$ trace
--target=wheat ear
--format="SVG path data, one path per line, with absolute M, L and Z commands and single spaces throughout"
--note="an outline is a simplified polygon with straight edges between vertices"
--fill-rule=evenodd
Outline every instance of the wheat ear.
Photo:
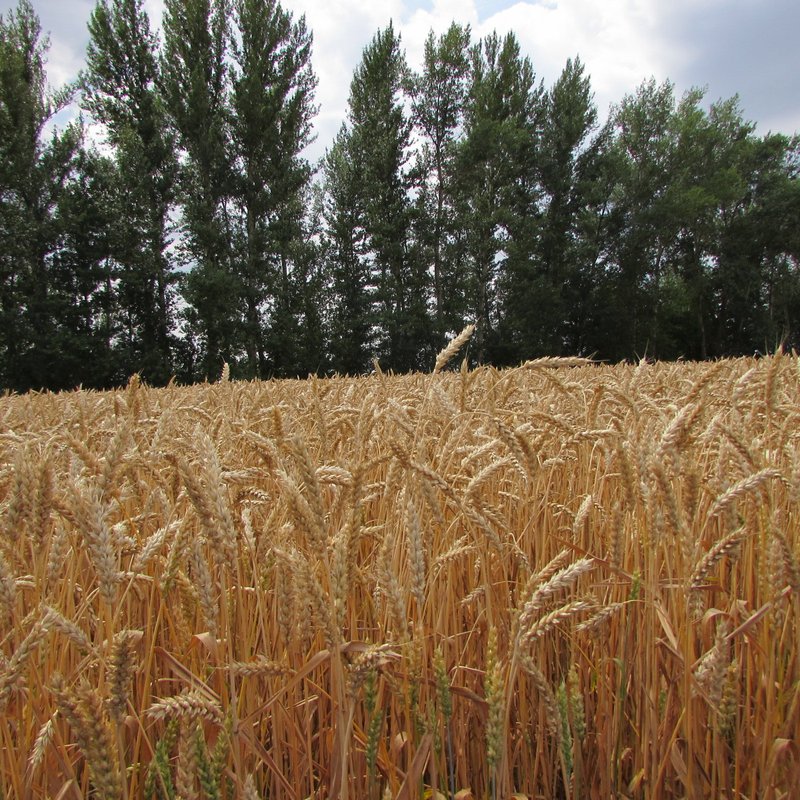
M 447 364 L 470 338 L 475 329 L 475 325 L 471 324 L 465 327 L 446 347 L 441 350 L 436 359 L 433 374 L 438 374 Z
M 223 720 L 223 715 L 219 706 L 200 693 L 192 690 L 188 690 L 178 695 L 158 700 L 151 705 L 147 712 L 148 716 L 154 719 L 177 718 L 182 719 L 187 718 L 195 720 L 205 720 L 220 724 Z

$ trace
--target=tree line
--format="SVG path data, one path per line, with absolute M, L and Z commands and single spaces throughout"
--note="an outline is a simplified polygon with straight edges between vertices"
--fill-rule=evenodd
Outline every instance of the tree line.
M 582 354 L 613 360 L 642 357 L 699 359 L 752 352 L 800 339 L 800 139 L 779 134 L 757 135 L 734 98 L 707 104 L 702 89 L 676 97 L 672 83 L 645 80 L 600 120 L 585 67 L 571 58 L 554 84 L 546 88 L 513 33 L 473 41 L 470 28 L 453 23 L 443 35 L 427 37 L 421 70 L 409 70 L 399 36 L 391 24 L 374 35 L 352 77 L 346 120 L 318 165 L 305 156 L 313 135 L 316 78 L 311 65 L 312 32 L 276 0 L 167 0 L 158 38 L 140 0 L 99 0 L 91 14 L 85 67 L 75 84 L 53 92 L 46 82 L 47 41 L 29 0 L 22 1 L 0 22 L 0 386 L 14 390 L 114 386 L 136 371 L 153 384 L 217 378 L 225 362 L 237 378 L 364 372 L 374 360 L 394 371 L 427 369 L 448 337 L 473 321 L 472 361 L 505 365 L 541 355 Z M 59 128 L 56 117 L 75 100 L 81 117 Z

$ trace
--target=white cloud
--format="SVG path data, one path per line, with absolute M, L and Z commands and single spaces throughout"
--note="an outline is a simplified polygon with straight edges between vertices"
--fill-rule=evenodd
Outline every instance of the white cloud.
M 659 6 L 652 0 L 565 0 L 543 3 L 519 2 L 497 11 L 486 11 L 486 3 L 439 0 L 415 6 L 395 0 L 374 3 L 365 8 L 352 0 L 332 4 L 327 0 L 299 0 L 291 8 L 306 13 L 308 22 L 315 35 L 314 60 L 320 81 L 318 96 L 321 112 L 318 122 L 319 138 L 313 150 L 316 155 L 323 152 L 345 115 L 350 79 L 365 47 L 377 29 L 386 25 L 392 19 L 401 36 L 410 66 L 415 69 L 421 68 L 425 38 L 432 28 L 437 35 L 443 33 L 452 21 L 471 25 L 474 41 L 496 30 L 501 35 L 514 30 L 524 53 L 530 57 L 538 76 L 549 86 L 560 74 L 568 58 L 579 55 L 591 77 L 601 118 L 605 116 L 610 104 L 618 101 L 652 74 L 661 80 L 668 77 L 669 56 L 675 54 L 658 38 Z
M 414 68 L 421 68 L 424 54 L 424 44 L 430 30 L 437 36 L 443 34 L 454 21 L 462 25 L 469 25 L 474 33 L 479 28 L 479 15 L 474 1 L 460 2 L 452 0 L 434 0 L 430 8 L 416 8 L 408 13 L 400 29 L 409 64 Z
M 616 103 L 652 74 L 659 79 L 668 78 L 666 45 L 659 40 L 657 16 L 654 3 L 634 0 L 605 0 L 601 4 L 590 0 L 562 0 L 554 4 L 518 3 L 497 13 L 483 22 L 478 32 L 483 35 L 496 28 L 502 34 L 513 30 L 519 39 L 523 52 L 530 56 L 536 71 L 548 87 L 556 80 L 568 59 L 579 56 L 592 80 L 592 85 L 602 119 L 610 103 Z
M 67 42 L 59 38 L 51 36 L 51 44 L 47 56 L 46 70 L 49 83 L 53 87 L 61 87 L 77 78 L 79 72 L 84 66 L 84 53 L 78 51 Z
M 745 115 L 758 121 L 760 133 L 770 128 L 789 132 L 800 129 L 800 100 L 794 82 L 800 63 L 792 37 L 800 24 L 800 6 L 793 0 L 601 0 L 548 0 L 517 2 L 510 0 L 346 0 L 285 0 L 285 6 L 297 16 L 304 13 L 314 37 L 313 64 L 319 80 L 316 102 L 321 107 L 316 123 L 318 138 L 310 150 L 311 157 L 321 156 L 345 117 L 350 81 L 364 48 L 378 29 L 393 21 L 401 36 L 411 68 L 421 68 L 424 42 L 429 30 L 442 34 L 453 20 L 471 25 L 474 41 L 496 29 L 501 35 L 513 30 L 546 88 L 558 77 L 568 57 L 580 56 L 591 79 L 601 121 L 612 103 L 617 103 L 649 76 L 676 81 L 678 94 L 692 86 L 708 84 L 710 100 L 740 92 Z M 96 0 L 34 0 L 44 29 L 52 34 L 47 70 L 52 84 L 59 85 L 76 77 L 85 60 L 86 22 Z M 159 28 L 164 0 L 144 0 L 153 28 Z M 0 0 L 0 14 L 16 7 L 17 0 Z
M 150 22 L 151 30 L 160 30 L 160 22 L 162 18 L 164 9 L 164 4 L 163 0 L 144 0 L 143 7 L 148 15 Z
M 296 18 L 305 13 L 307 26 L 313 34 L 314 40 L 312 59 L 318 81 L 316 100 L 319 110 L 315 126 L 318 140 L 309 148 L 309 158 L 320 158 L 331 143 L 345 116 L 350 84 L 354 70 L 361 58 L 363 50 L 378 29 L 388 24 L 391 19 L 399 20 L 403 12 L 403 3 L 399 0 L 385 0 L 364 4 L 358 0 L 335 0 L 326 2 L 318 0 L 297 0 L 288 6 Z

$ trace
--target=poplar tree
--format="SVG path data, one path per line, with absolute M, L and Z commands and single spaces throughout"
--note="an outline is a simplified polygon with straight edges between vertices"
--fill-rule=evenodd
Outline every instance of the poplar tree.
M 293 294 L 291 307 L 295 324 L 292 334 L 294 338 L 292 352 L 295 361 L 287 367 L 286 373 L 291 376 L 306 377 L 311 374 L 318 375 L 330 368 L 326 311 L 329 288 L 325 259 L 324 228 L 324 201 L 320 184 L 309 183 L 305 188 L 302 198 L 304 208 L 303 215 L 304 237 L 294 253 L 292 277 Z
M 669 184 L 665 196 L 662 223 L 670 223 L 674 232 L 665 259 L 668 268 L 663 276 L 657 311 L 658 352 L 667 357 L 678 355 L 701 359 L 720 346 L 719 329 L 715 321 L 717 309 L 727 305 L 724 297 L 720 307 L 714 297 L 716 280 L 711 266 L 720 256 L 720 238 L 744 189 L 743 161 L 753 139 L 753 127 L 742 120 L 735 100 L 712 104 L 709 113 L 702 106 L 704 90 L 693 89 L 684 94 L 673 113 L 671 125 L 673 143 L 671 157 Z M 732 285 L 729 290 L 735 295 L 738 289 Z
M 438 347 L 443 346 L 447 332 L 463 329 L 465 316 L 463 255 L 459 246 L 461 242 L 455 210 L 455 155 L 458 138 L 463 123 L 464 107 L 469 84 L 469 60 L 470 28 L 452 23 L 448 30 L 437 38 L 430 31 L 425 44 L 423 70 L 413 78 L 413 121 L 420 135 L 421 147 L 416 168 L 419 189 L 415 217 L 415 235 L 420 256 L 432 271 L 435 332 Z
M 201 343 L 200 363 L 201 377 L 217 378 L 225 361 L 236 367 L 241 287 L 234 266 L 232 245 L 231 198 L 234 187 L 229 122 L 230 89 L 226 64 L 229 8 L 228 0 L 166 0 L 163 22 L 164 44 L 161 60 L 161 85 L 167 112 L 183 153 L 179 181 L 183 234 L 181 256 L 190 269 L 185 280 L 184 296 L 189 304 L 187 316 Z
M 16 10 L 0 17 L 0 385 L 16 389 L 41 388 L 49 385 L 65 344 L 59 325 L 59 297 L 53 288 L 52 255 L 57 246 L 59 233 L 58 205 L 73 175 L 81 141 L 80 124 L 72 124 L 47 136 L 44 130 L 54 116 L 70 102 L 73 91 L 71 85 L 55 92 L 48 90 L 44 61 L 49 42 L 42 35 L 39 21 L 29 0 L 20 0 Z
M 83 105 L 104 127 L 115 157 L 117 227 L 114 245 L 114 257 L 118 265 L 119 301 L 125 324 L 122 334 L 127 364 L 152 382 L 166 382 L 173 373 L 171 348 L 175 273 L 168 254 L 170 239 L 169 215 L 174 203 L 177 164 L 174 139 L 170 132 L 158 86 L 157 40 L 152 33 L 142 0 L 99 0 L 90 18 L 86 70 L 82 73 Z
M 568 61 L 559 77 L 543 98 L 544 116 L 539 152 L 539 173 L 545 204 L 539 234 L 540 292 L 536 298 L 537 320 L 528 317 L 528 330 L 539 352 L 522 353 L 523 358 L 546 352 L 553 354 L 575 353 L 581 345 L 581 329 L 586 323 L 586 301 L 592 294 L 591 260 L 586 250 L 581 218 L 593 182 L 586 175 L 592 168 L 596 153 L 591 137 L 597 117 L 588 76 L 584 74 L 583 64 L 577 59 Z
M 751 354 L 754 350 L 773 351 L 782 344 L 788 347 L 800 348 L 800 234 L 797 229 L 800 216 L 800 138 L 768 133 L 762 137 L 749 136 L 735 147 L 736 193 L 720 210 L 720 225 L 715 268 L 709 276 L 713 299 L 710 327 L 714 355 Z M 737 104 L 727 108 L 716 103 L 711 109 L 715 124 L 729 135 L 743 122 Z
M 360 374 L 366 370 L 374 353 L 375 316 L 373 310 L 373 288 L 369 265 L 366 258 L 367 244 L 366 220 L 362 190 L 362 166 L 357 160 L 359 151 L 353 146 L 353 133 L 343 124 L 323 161 L 323 213 L 326 269 L 330 286 L 330 299 L 328 319 L 331 365 L 337 372 L 345 374 Z
M 466 105 L 465 135 L 458 152 L 459 214 L 466 231 L 469 272 L 467 283 L 469 312 L 476 324 L 475 349 L 477 360 L 508 360 L 514 352 L 513 343 L 499 335 L 500 309 L 497 299 L 498 286 L 511 272 L 521 275 L 532 269 L 537 230 L 539 189 L 536 168 L 542 89 L 537 87 L 531 61 L 521 55 L 518 41 L 512 32 L 502 39 L 495 33 L 475 45 L 471 51 L 471 83 Z
M 426 267 L 411 254 L 411 210 L 409 198 L 410 179 L 406 167 L 409 154 L 411 123 L 404 109 L 403 92 L 409 75 L 399 37 L 391 25 L 377 32 L 364 51 L 351 83 L 348 118 L 351 134 L 349 150 L 362 175 L 361 196 L 365 230 L 372 268 L 377 318 L 377 354 L 386 366 L 401 372 L 421 367 L 433 350 L 428 311 L 429 285 Z
M 51 254 L 49 290 L 51 297 L 51 309 L 58 326 L 58 357 L 52 361 L 45 385 L 51 389 L 70 389 L 79 384 L 89 388 L 104 389 L 127 382 L 130 372 L 115 342 L 121 334 L 119 311 L 111 256 L 113 232 L 120 222 L 115 211 L 115 169 L 112 161 L 94 150 L 82 148 L 77 155 L 74 174 L 60 195 L 57 208 L 59 235 Z
M 313 101 L 317 81 L 311 66 L 312 37 L 302 16 L 296 21 L 276 0 L 234 0 L 232 11 L 237 33 L 232 38 L 232 77 L 231 132 L 235 174 L 233 195 L 237 218 L 234 240 L 235 267 L 242 291 L 244 345 L 247 359 L 247 373 L 253 376 L 291 373 L 299 362 L 295 348 L 301 315 L 296 305 L 295 265 L 304 257 L 304 196 L 312 170 L 302 152 L 312 139 L 311 121 L 316 111 Z
M 616 299 L 616 319 L 605 332 L 606 346 L 611 357 L 658 356 L 659 342 L 658 320 L 659 300 L 667 259 L 667 249 L 675 231 L 666 193 L 670 183 L 674 143 L 672 130 L 675 105 L 673 87 L 668 81 L 660 84 L 652 79 L 641 84 L 635 92 L 625 97 L 614 115 L 615 135 L 619 171 L 614 214 L 618 222 L 618 231 L 612 244 L 613 269 L 609 276 L 614 284 L 613 294 Z

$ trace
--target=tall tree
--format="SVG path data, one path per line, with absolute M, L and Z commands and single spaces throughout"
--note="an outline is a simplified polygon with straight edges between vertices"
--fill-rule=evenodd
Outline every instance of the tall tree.
M 84 107 L 105 127 L 109 143 L 114 149 L 118 181 L 117 204 L 119 212 L 115 257 L 119 264 L 120 302 L 127 319 L 126 341 L 129 368 L 140 371 L 152 382 L 166 382 L 173 373 L 171 346 L 173 285 L 175 277 L 167 252 L 169 245 L 169 215 L 174 201 L 177 164 L 173 137 L 170 133 L 158 87 L 157 41 L 152 33 L 142 0 L 99 0 L 89 20 L 90 41 L 87 50 L 87 68 L 81 78 Z
M 52 293 L 51 255 L 56 246 L 59 233 L 57 206 L 73 172 L 81 138 L 80 125 L 73 124 L 46 137 L 45 128 L 52 119 L 71 99 L 72 86 L 56 92 L 48 91 L 44 63 L 48 44 L 29 0 L 20 0 L 17 9 L 0 18 L 0 385 L 17 389 L 47 387 L 64 345 L 57 332 L 55 300 Z
M 620 310 L 617 306 L 614 249 L 620 226 L 616 205 L 622 159 L 615 145 L 613 125 L 608 121 L 585 142 L 574 163 L 572 196 L 568 217 L 571 230 L 568 236 L 566 271 L 569 277 L 561 292 L 563 335 L 561 340 L 564 352 L 607 357 L 606 341 L 610 331 L 615 330 Z
M 422 259 L 432 269 L 436 346 L 442 346 L 448 331 L 462 330 L 466 313 L 464 298 L 464 275 L 461 254 L 457 249 L 458 239 L 454 194 L 456 141 L 462 124 L 469 79 L 469 60 L 470 28 L 453 23 L 437 40 L 431 30 L 426 40 L 422 73 L 413 76 L 413 121 L 421 136 L 422 145 L 417 164 L 419 187 L 415 218 L 415 235 Z
M 115 171 L 113 162 L 95 151 L 82 149 L 78 155 L 75 174 L 59 198 L 57 210 L 59 237 L 53 248 L 49 288 L 53 320 L 58 332 L 59 357 L 51 365 L 46 386 L 52 389 L 71 388 L 78 384 L 100 389 L 124 383 L 128 377 L 115 342 L 120 333 L 120 318 L 114 288 L 115 277 L 111 240 L 118 221 L 115 211 Z
M 373 292 L 369 265 L 366 259 L 367 242 L 366 221 L 362 192 L 363 174 L 352 140 L 352 133 L 343 124 L 332 146 L 326 153 L 323 165 L 323 217 L 325 229 L 326 271 L 329 277 L 331 298 L 328 324 L 329 330 L 331 365 L 336 371 L 346 374 L 360 374 L 367 368 L 374 351 L 373 337 L 374 333 Z
M 713 104 L 709 113 L 702 107 L 704 91 L 693 89 L 684 94 L 674 111 L 671 123 L 672 139 L 669 167 L 669 183 L 661 204 L 662 220 L 673 233 L 665 248 L 663 278 L 655 312 L 658 353 L 667 357 L 682 355 L 694 358 L 705 358 L 716 348 L 714 332 L 715 326 L 714 271 L 711 266 L 718 257 L 720 235 L 724 225 L 725 210 L 736 204 L 743 190 L 742 177 L 738 164 L 754 129 L 741 119 L 734 100 Z
M 800 138 L 767 133 L 762 139 L 751 135 L 737 148 L 738 160 L 735 165 L 739 172 L 739 194 L 723 210 L 716 267 L 712 279 L 715 298 L 716 319 L 712 322 L 714 354 L 733 355 L 774 348 L 782 342 L 796 347 L 800 338 L 800 239 L 797 222 L 800 217 Z M 729 115 L 729 109 L 715 109 L 717 121 Z
M 233 263 L 230 200 L 233 189 L 233 175 L 229 125 L 229 88 L 226 64 L 229 0 L 166 0 L 163 21 L 164 43 L 161 60 L 161 83 L 166 109 L 184 155 L 181 163 L 179 184 L 184 234 L 182 251 L 184 259 L 191 268 L 186 277 L 184 295 L 190 306 L 188 315 L 202 343 L 201 375 L 216 378 L 225 362 L 236 364 L 240 289 Z
M 326 269 L 324 233 L 324 198 L 320 184 L 309 184 L 304 194 L 304 239 L 299 245 L 294 255 L 293 276 L 294 293 L 292 306 L 295 324 L 294 362 L 290 374 L 299 377 L 321 374 L 330 367 L 330 357 L 327 351 L 328 337 L 326 307 L 329 294 L 328 277 Z
M 797 210 L 797 179 L 793 168 L 792 145 L 786 137 L 754 137 L 754 126 L 744 121 L 736 98 L 713 104 L 707 113 L 702 107 L 703 91 L 691 89 L 676 106 L 671 84 L 642 83 L 636 93 L 625 98 L 614 118 L 618 172 L 612 214 L 617 223 L 606 274 L 613 291 L 606 296 L 615 310 L 602 341 L 605 355 L 618 358 L 647 353 L 664 359 L 684 355 L 692 357 L 745 353 L 759 347 L 774 347 L 778 340 L 796 330 L 797 296 L 796 225 L 786 223 Z
M 616 130 L 615 144 L 619 153 L 620 174 L 615 212 L 620 225 L 614 253 L 617 312 L 613 330 L 607 330 L 609 353 L 614 358 L 649 355 L 658 356 L 662 345 L 659 313 L 669 248 L 676 233 L 676 219 L 667 192 L 671 182 L 675 142 L 673 121 L 675 109 L 673 86 L 668 81 L 661 84 L 651 79 L 640 85 L 635 93 L 625 97 L 614 115 Z
M 591 186 L 586 174 L 592 168 L 597 152 L 591 137 L 597 118 L 588 76 L 584 74 L 583 64 L 577 59 L 568 59 L 563 71 L 544 98 L 544 122 L 539 153 L 539 171 L 546 207 L 543 213 L 538 251 L 541 265 L 540 294 L 535 305 L 535 319 L 528 318 L 528 340 L 539 345 L 543 352 L 557 354 L 563 351 L 574 353 L 581 345 L 581 329 L 585 322 L 587 295 L 591 295 L 591 281 L 586 279 L 590 264 L 580 226 L 581 217 Z
M 233 0 L 236 34 L 233 38 L 232 139 L 236 178 L 234 196 L 239 216 L 236 246 L 236 267 L 242 287 L 244 314 L 244 339 L 249 374 L 261 376 L 290 371 L 297 357 L 294 351 L 299 314 L 292 300 L 296 295 L 293 271 L 303 237 L 303 194 L 310 180 L 311 168 L 301 152 L 312 139 L 311 120 L 315 112 L 313 99 L 317 81 L 311 66 L 312 37 L 303 16 L 298 21 L 275 0 Z
M 495 32 L 471 48 L 472 76 L 465 118 L 465 136 L 459 147 L 458 168 L 461 212 L 467 233 L 470 274 L 468 279 L 469 309 L 477 326 L 475 340 L 477 361 L 509 358 L 509 343 L 497 335 L 498 315 L 497 295 L 499 266 L 504 272 L 522 274 L 532 268 L 532 255 L 536 240 L 539 188 L 535 169 L 541 113 L 542 88 L 536 86 L 533 68 L 529 59 L 521 55 L 518 39 L 511 32 L 501 40 Z
M 372 262 L 378 318 L 378 356 L 391 368 L 404 371 L 423 366 L 426 350 L 432 350 L 428 312 L 429 287 L 426 266 L 410 255 L 411 211 L 409 197 L 410 182 L 406 165 L 408 160 L 411 125 L 405 112 L 402 92 L 409 75 L 399 36 L 391 25 L 377 33 L 364 51 L 351 83 L 349 104 L 350 150 L 362 173 L 362 197 L 365 229 Z
M 586 325 L 592 293 L 593 247 L 588 247 L 584 237 L 586 208 L 590 201 L 588 194 L 593 183 L 599 142 L 590 138 L 597 118 L 589 80 L 580 61 L 569 59 L 560 76 L 548 92 L 540 96 L 533 118 L 533 146 L 521 157 L 533 165 L 535 184 L 528 175 L 528 210 L 521 214 L 510 207 L 509 231 L 513 233 L 503 276 L 500 282 L 502 313 L 502 334 L 506 359 L 515 361 L 545 354 L 573 353 L 583 346 L 581 328 Z M 516 241 L 517 237 L 523 243 L 521 250 Z

